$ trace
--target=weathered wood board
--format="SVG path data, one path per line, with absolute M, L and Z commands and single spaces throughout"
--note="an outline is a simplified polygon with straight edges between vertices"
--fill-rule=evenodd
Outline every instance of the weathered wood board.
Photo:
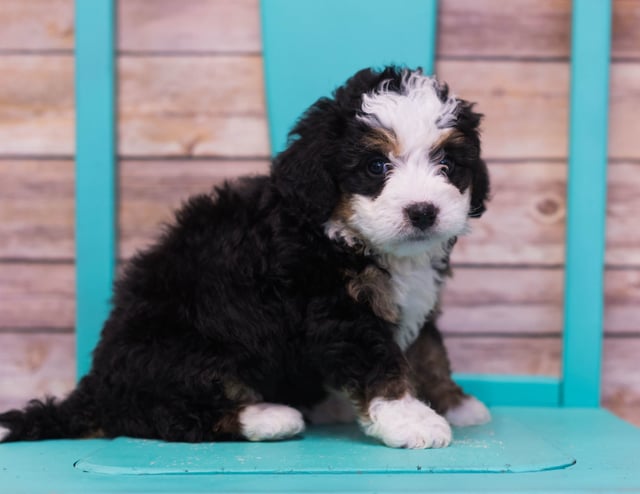
M 74 34 L 73 0 L 3 0 L 0 10 L 0 24 L 2 28 L 0 35 L 0 55 L 7 52 L 40 52 L 69 51 L 73 50 Z
M 440 0 L 438 53 L 439 57 L 496 57 L 567 58 L 570 50 L 570 0 Z M 118 4 L 119 50 L 132 52 L 239 53 L 261 52 L 258 0 L 190 0 L 186 2 L 176 2 L 172 0 L 120 0 Z M 0 23 L 4 26 L 0 41 L 0 50 L 33 50 L 44 51 L 73 49 L 73 0 L 3 0 L 3 7 L 0 11 Z M 637 0 L 614 0 L 612 56 L 616 58 L 640 58 L 640 9 Z
M 119 152 L 126 157 L 266 157 L 269 153 L 262 87 L 262 59 L 256 55 L 218 55 L 211 57 L 193 56 L 121 57 L 119 63 Z M 442 60 L 436 65 L 440 76 L 450 82 L 456 93 L 470 100 L 479 102 L 477 109 L 486 115 L 483 127 L 485 157 L 492 159 L 563 159 L 567 155 L 568 69 L 567 62 L 531 61 Z M 0 155 L 31 156 L 35 155 L 68 156 L 73 155 L 74 123 L 73 100 L 73 64 L 71 55 L 13 55 L 0 58 L 0 71 L 7 76 L 0 79 L 0 123 Z M 619 62 L 612 66 L 610 156 L 617 159 L 640 159 L 640 140 L 635 138 L 634 122 L 640 109 L 640 64 Z
M 119 38 L 118 42 L 119 50 L 141 52 L 198 52 L 257 53 L 262 51 L 259 18 L 259 0 L 190 0 L 186 2 L 177 2 L 173 0 L 119 0 L 118 5 Z

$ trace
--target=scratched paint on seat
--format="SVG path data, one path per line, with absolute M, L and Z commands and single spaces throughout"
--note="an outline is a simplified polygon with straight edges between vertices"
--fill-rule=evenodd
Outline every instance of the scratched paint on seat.
M 449 448 L 428 450 L 399 450 L 386 447 L 363 435 L 356 426 L 345 425 L 310 428 L 302 438 L 287 441 L 267 443 L 238 442 L 187 444 L 125 438 L 114 439 L 103 448 L 76 462 L 75 467 L 85 472 L 116 475 L 201 474 L 260 473 L 361 473 L 480 472 L 530 472 L 566 468 L 574 464 L 575 460 L 517 421 L 507 416 L 497 416 L 492 423 L 484 426 L 454 429 L 454 442 Z

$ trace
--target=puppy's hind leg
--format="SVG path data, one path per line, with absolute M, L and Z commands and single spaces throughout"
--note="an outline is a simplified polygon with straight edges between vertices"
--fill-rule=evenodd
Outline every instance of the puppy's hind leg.
M 247 406 L 238 413 L 238 420 L 240 427 L 240 432 L 243 437 L 251 441 L 267 441 L 287 439 L 295 436 L 299 434 L 304 430 L 305 424 L 302 414 L 296 409 L 288 406 L 279 404 L 262 402 Z
M 484 404 L 474 397 L 466 394 L 452 379 L 450 365 L 446 350 L 440 333 L 433 320 L 428 320 L 422 330 L 418 338 L 407 350 L 406 356 L 411 368 L 411 381 L 419 399 L 433 407 L 439 413 L 444 415 L 450 424 L 457 426 L 468 426 L 484 424 L 491 420 L 490 412 Z
M 491 417 L 490 413 L 486 406 L 479 400 L 473 396 L 466 395 L 460 404 L 450 409 L 445 413 L 445 417 L 452 425 L 464 427 L 465 426 L 481 425 L 490 421 Z
M 237 436 L 252 441 L 267 441 L 287 439 L 301 433 L 304 429 L 304 419 L 299 411 L 286 405 L 264 402 L 262 396 L 254 390 L 236 378 L 225 378 L 224 383 L 224 393 L 227 399 L 234 401 L 237 405 L 236 410 L 229 413 L 225 419 L 219 423 L 219 427 L 234 430 Z
M 297 435 L 304 430 L 305 424 L 301 413 L 294 408 L 280 404 L 262 402 L 254 403 L 240 403 L 228 401 L 214 401 L 213 405 L 207 406 L 202 403 L 190 404 L 180 411 L 166 407 L 156 407 L 152 416 L 156 434 L 162 439 L 170 441 L 191 442 L 236 440 L 271 441 L 287 439 Z M 142 437 L 149 436 L 143 432 Z

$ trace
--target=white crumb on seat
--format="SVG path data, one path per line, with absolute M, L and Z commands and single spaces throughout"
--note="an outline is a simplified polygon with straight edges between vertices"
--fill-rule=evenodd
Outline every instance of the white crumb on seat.
M 294 436 L 302 432 L 305 426 L 302 414 L 297 410 L 291 407 L 285 405 L 269 403 L 257 403 L 259 404 L 249 405 L 240 412 L 239 417 L 242 435 L 247 439 L 251 441 L 264 441 L 286 439 Z
M 305 413 L 305 414 L 312 424 L 325 424 L 348 423 L 354 422 L 356 418 L 356 414 L 352 404 L 347 395 L 334 391 L 330 391 L 326 399 L 316 405 Z
M 452 439 L 452 433 L 448 422 L 429 407 L 407 393 L 403 398 L 396 400 L 388 400 L 380 398 L 373 399 L 369 406 L 368 417 L 361 420 L 361 424 L 366 434 L 380 439 L 386 445 L 391 447 L 417 449 L 447 447 Z
M 464 399 L 460 405 L 449 410 L 444 414 L 449 423 L 455 426 L 469 426 L 485 424 L 491 420 L 491 415 L 488 409 L 483 403 L 473 396 L 469 396 Z

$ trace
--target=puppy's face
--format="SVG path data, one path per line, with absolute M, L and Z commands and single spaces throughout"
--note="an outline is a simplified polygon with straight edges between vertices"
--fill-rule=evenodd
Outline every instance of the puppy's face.
M 361 110 L 355 116 L 357 132 L 353 131 L 354 157 L 344 168 L 350 172 L 341 177 L 342 202 L 331 220 L 345 225 L 377 251 L 403 256 L 418 254 L 447 239 L 467 232 L 469 217 L 481 214 L 482 205 L 472 203 L 473 187 L 486 189 L 486 172 L 480 159 L 477 126 L 479 115 L 471 113 L 470 105 L 449 95 L 447 88 L 439 85 L 437 81 L 418 72 L 403 71 L 396 80 L 386 80 L 361 97 Z M 479 175 L 483 177 L 474 184 L 474 178 Z M 486 190 L 478 191 L 486 196 Z
M 291 148 L 282 155 L 297 158 L 281 160 L 292 175 L 304 169 L 304 175 L 298 174 L 297 186 L 307 201 L 321 204 L 320 194 L 324 194 L 324 203 L 331 206 L 325 219 L 329 236 L 355 236 L 376 251 L 403 256 L 416 255 L 468 230 L 468 219 L 482 214 L 489 189 L 486 167 L 480 156 L 478 129 L 480 115 L 472 111 L 472 105 L 449 94 L 448 88 L 420 72 L 390 67 L 381 72 L 362 70 L 335 92 L 334 99 L 322 99 L 305 114 L 294 130 Z M 304 189 L 305 178 L 312 187 Z M 297 161 L 297 168 L 285 165 Z

